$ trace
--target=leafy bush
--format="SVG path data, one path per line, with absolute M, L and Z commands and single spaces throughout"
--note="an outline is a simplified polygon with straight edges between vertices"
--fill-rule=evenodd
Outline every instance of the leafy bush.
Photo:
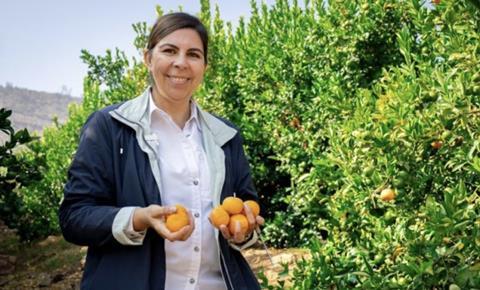
M 43 177 L 40 181 L 29 185 L 20 189 L 27 212 L 25 216 L 30 217 L 23 220 L 19 229 L 20 236 L 26 241 L 59 232 L 57 209 L 63 195 L 63 187 L 67 178 L 67 170 L 77 146 L 81 127 L 92 112 L 113 103 L 124 101 L 137 95 L 146 87 L 146 71 L 141 64 L 132 59 L 132 65 L 123 53 L 117 49 L 114 53 L 108 49 L 105 56 L 94 56 L 86 51 L 82 51 L 82 58 L 88 67 L 88 73 L 84 80 L 84 93 L 82 105 L 72 104 L 69 108 L 69 117 L 65 124 L 58 124 L 44 130 L 41 141 L 34 145 L 40 148 L 46 159 L 46 166 L 42 173 Z M 136 24 L 135 28 L 140 31 L 143 24 Z
M 288 205 L 285 212 L 277 212 L 274 220 L 266 228 L 267 235 L 275 245 L 297 245 L 312 240 L 312 260 L 301 263 L 294 273 L 294 288 L 310 289 L 317 288 L 341 289 L 357 287 L 377 289 L 405 287 L 418 289 L 445 288 L 452 284 L 464 287 L 480 286 L 479 227 L 479 112 L 478 11 L 467 3 L 443 3 L 431 10 L 414 1 L 382 1 L 357 3 L 336 1 L 326 8 L 314 2 L 302 11 L 294 3 L 291 7 L 284 1 L 278 1 L 272 10 L 263 8 L 261 16 L 254 13 L 244 36 L 237 33 L 233 40 L 241 44 L 224 55 L 239 55 L 231 61 L 238 63 L 233 74 L 230 68 L 220 73 L 212 88 L 227 75 L 225 88 L 236 88 L 237 95 L 231 108 L 237 115 L 248 139 L 262 140 L 269 151 L 262 147 L 249 148 L 255 162 L 263 162 L 257 151 L 270 152 L 269 158 L 278 161 L 277 171 L 290 177 L 290 184 L 282 190 L 288 194 L 277 198 Z M 383 202 L 378 195 L 383 188 L 393 188 L 398 194 L 394 202 Z M 229 61 L 218 56 L 222 65 Z M 230 94 L 219 92 L 219 97 Z
M 9 119 L 12 111 L 4 108 L 0 108 L 0 132 L 7 135 L 10 138 L 2 145 L 0 145 L 0 215 L 7 226 L 21 230 L 26 218 L 26 211 L 28 210 L 18 190 L 21 186 L 25 186 L 37 181 L 41 178 L 40 169 L 44 164 L 44 160 L 36 150 L 32 150 L 32 158 L 27 158 L 24 153 L 29 149 L 24 146 L 34 139 L 26 129 L 15 132 Z
M 307 2 L 301 9 L 297 2 L 279 1 L 270 9 L 264 4 L 259 11 L 252 0 L 252 16 L 248 24 L 241 23 L 235 32 L 223 25 L 218 14 L 213 21 L 213 42 L 217 44 L 212 55 L 212 66 L 201 95 L 203 104 L 226 115 L 241 126 L 254 168 L 255 179 L 269 211 L 270 221 L 265 230 L 270 243 L 279 246 L 296 246 L 311 243 L 313 259 L 302 263 L 294 274 L 294 288 L 311 289 L 359 287 L 377 289 L 405 287 L 419 289 L 444 288 L 452 284 L 464 287 L 480 287 L 479 222 L 479 135 L 480 117 L 478 43 L 479 12 L 466 2 L 444 3 L 429 8 L 416 1 L 333 1 L 325 7 L 323 1 Z M 383 202 L 378 195 L 385 188 L 393 188 L 398 196 L 393 202 Z

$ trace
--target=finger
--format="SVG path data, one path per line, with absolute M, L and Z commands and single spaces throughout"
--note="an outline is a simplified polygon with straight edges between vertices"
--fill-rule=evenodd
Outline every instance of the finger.
M 234 240 L 235 243 L 240 243 L 244 241 L 245 239 L 245 235 L 241 230 L 241 225 L 239 221 L 237 221 L 235 225 Z
M 166 216 L 164 215 L 172 214 L 176 212 L 176 207 L 169 206 L 165 206 L 153 205 L 151 207 L 150 214 L 153 218 L 157 218 L 161 216 Z
M 172 233 L 171 237 L 173 241 L 185 241 L 190 235 L 192 226 L 188 225 L 183 227 L 178 231 L 173 233 Z
M 190 211 L 188 209 L 187 211 L 189 222 L 188 226 L 183 227 L 187 229 L 183 235 L 181 236 L 181 240 L 184 241 L 190 237 L 193 232 L 195 228 L 195 225 L 193 217 Z
M 256 221 L 254 216 L 250 208 L 245 203 L 244 206 L 244 211 L 247 218 L 248 224 L 248 230 L 249 232 L 253 230 L 254 229 L 256 225 Z
M 189 220 L 189 225 L 191 225 L 191 231 L 190 233 L 194 231 L 195 227 L 195 219 L 194 219 L 192 214 L 190 210 L 187 210 L 187 212 Z
M 264 218 L 261 216 L 259 214 L 256 218 L 256 223 L 261 226 L 263 226 L 265 222 Z
M 219 229 L 225 239 L 227 240 L 231 239 L 231 236 L 229 230 L 226 225 L 220 225 Z
M 148 216 L 150 226 L 153 228 L 160 234 L 159 230 L 160 230 L 161 225 L 165 226 L 165 222 L 166 222 L 165 216 L 163 216 L 155 217 L 150 214 L 149 217 Z
M 165 222 L 162 220 L 157 220 L 159 221 L 155 223 L 154 226 L 155 231 L 162 237 L 165 239 L 170 240 L 168 241 L 172 242 L 176 239 L 174 239 L 174 235 L 166 226 Z

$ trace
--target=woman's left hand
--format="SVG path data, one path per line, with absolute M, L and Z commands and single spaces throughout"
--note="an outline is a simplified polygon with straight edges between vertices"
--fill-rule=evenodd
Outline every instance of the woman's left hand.
M 239 244 L 245 242 L 248 237 L 250 237 L 253 231 L 260 226 L 264 225 L 264 218 L 259 215 L 255 217 L 253 213 L 250 208 L 246 205 L 244 205 L 244 211 L 248 221 L 249 226 L 247 232 L 242 232 L 240 224 L 238 223 L 235 228 L 235 233 L 231 234 L 228 227 L 224 225 L 220 225 L 219 229 L 225 239 L 234 243 Z

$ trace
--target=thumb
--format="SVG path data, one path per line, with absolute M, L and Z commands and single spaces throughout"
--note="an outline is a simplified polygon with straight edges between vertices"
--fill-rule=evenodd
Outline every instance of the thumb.
M 159 206 L 157 205 L 153 207 L 151 212 L 151 216 L 156 218 L 167 215 L 172 214 L 176 212 L 176 208 L 171 206 Z

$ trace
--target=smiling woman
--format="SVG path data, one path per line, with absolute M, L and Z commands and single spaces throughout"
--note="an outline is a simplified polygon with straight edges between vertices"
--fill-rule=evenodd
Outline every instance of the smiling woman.
M 243 231 L 239 226 L 230 233 L 224 225 L 220 232 L 210 224 L 208 217 L 213 208 L 230 196 L 235 195 L 243 200 L 258 200 L 251 177 L 250 169 L 242 147 L 242 139 L 239 132 L 230 122 L 203 111 L 192 97 L 202 81 L 207 66 L 208 38 L 206 29 L 198 19 L 186 13 L 172 13 L 161 17 L 154 25 L 144 55 L 144 62 L 150 74 L 151 84 L 142 95 L 123 103 L 110 106 L 92 114 L 82 129 L 79 146 L 68 173 L 68 180 L 64 190 L 64 198 L 60 207 L 60 225 L 65 239 L 76 244 L 89 246 L 81 289 L 259 289 L 258 282 L 240 251 L 252 245 L 257 239 L 255 229 L 264 222 L 262 216 L 256 216 L 246 207 Z M 181 227 L 167 227 L 166 218 L 179 214 L 178 209 L 182 209 Z

